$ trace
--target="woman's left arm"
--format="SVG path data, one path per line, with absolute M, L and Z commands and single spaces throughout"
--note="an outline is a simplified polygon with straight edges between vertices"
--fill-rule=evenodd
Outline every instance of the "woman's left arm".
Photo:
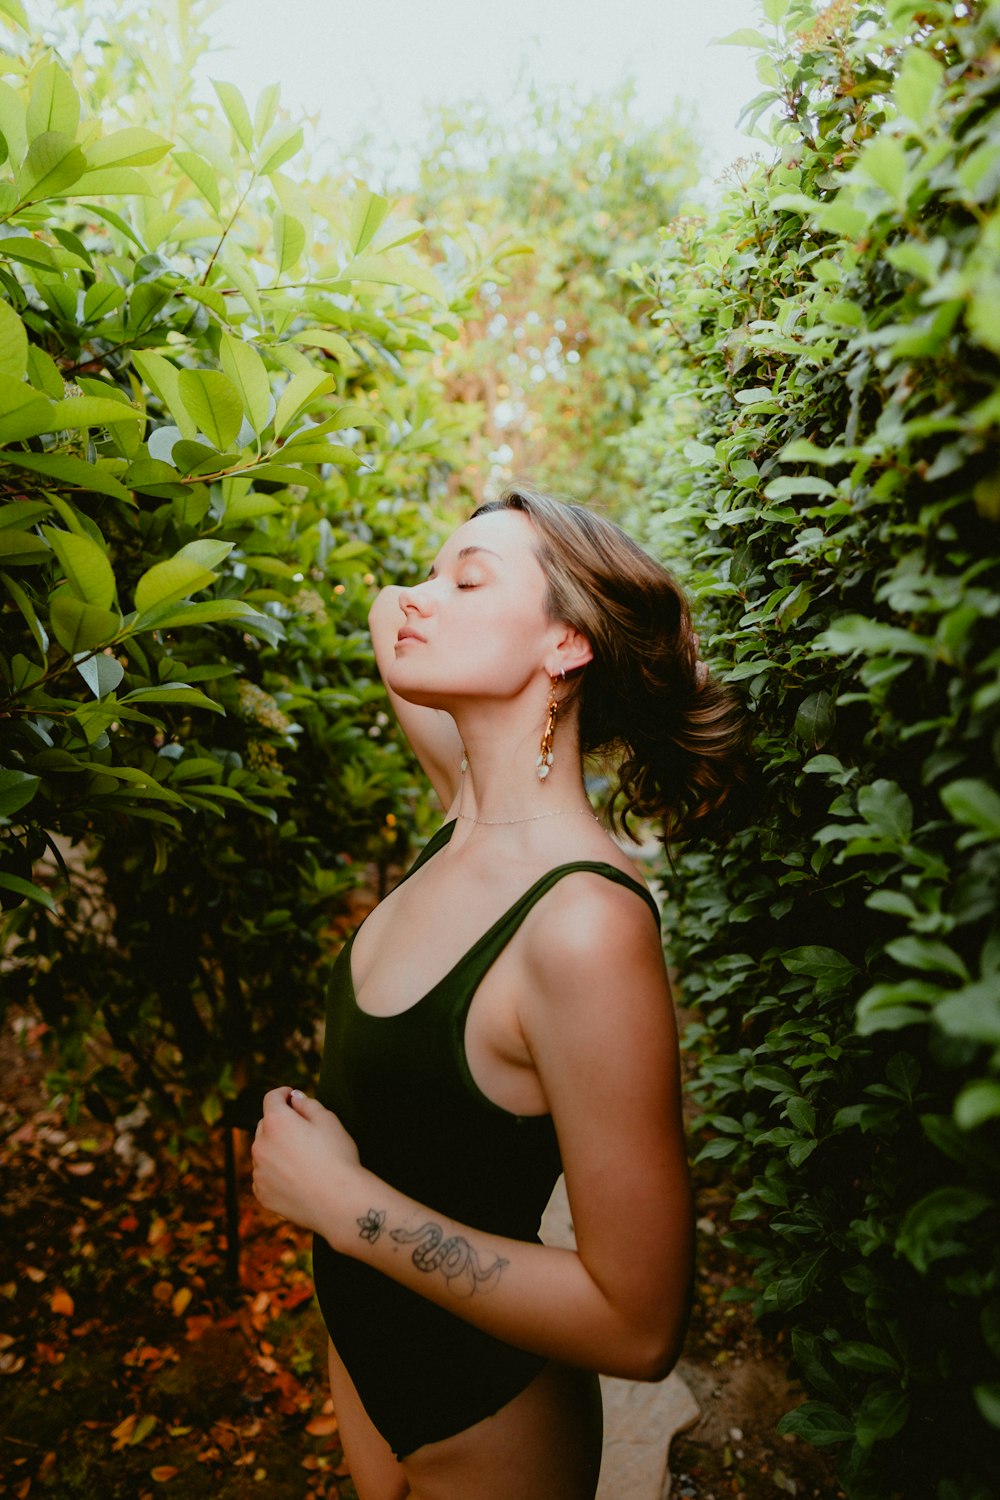
M 522 950 L 525 1003 L 520 1022 L 557 1127 L 578 1247 L 576 1252 L 494 1236 L 453 1221 L 392 1188 L 360 1165 L 354 1144 L 335 1116 L 314 1100 L 282 1088 L 269 1094 L 254 1146 L 255 1190 L 264 1205 L 319 1232 L 337 1250 L 362 1260 L 426 1298 L 498 1338 L 549 1358 L 635 1379 L 659 1379 L 679 1356 L 687 1317 L 691 1271 L 692 1213 L 679 1103 L 678 1064 L 672 1011 L 655 923 L 635 896 L 595 877 L 581 877 L 586 890 L 550 892 L 544 923 L 532 923 Z

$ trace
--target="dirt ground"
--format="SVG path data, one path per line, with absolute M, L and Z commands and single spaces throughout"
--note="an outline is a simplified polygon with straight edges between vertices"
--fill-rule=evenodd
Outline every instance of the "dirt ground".
M 240 1285 L 227 1285 L 222 1128 L 193 1127 L 172 1135 L 138 1115 L 114 1128 L 87 1118 L 68 1121 L 62 1101 L 45 1097 L 45 1027 L 30 1015 L 9 1014 L 0 1035 L 0 1497 L 54 1496 L 59 1500 L 149 1500 L 160 1495 L 225 1500 L 254 1493 L 291 1500 L 357 1500 L 343 1460 L 325 1380 L 325 1336 L 312 1298 L 308 1236 L 258 1209 L 248 1192 L 241 1193 Z M 799 1397 L 786 1378 L 783 1352 L 764 1343 L 743 1306 L 719 1300 L 741 1273 L 718 1241 L 727 1206 L 718 1189 L 700 1190 L 699 1297 L 681 1373 L 701 1406 L 702 1418 L 672 1448 L 673 1495 L 700 1500 L 787 1495 L 833 1500 L 839 1494 L 826 1455 L 774 1434 L 776 1420 Z

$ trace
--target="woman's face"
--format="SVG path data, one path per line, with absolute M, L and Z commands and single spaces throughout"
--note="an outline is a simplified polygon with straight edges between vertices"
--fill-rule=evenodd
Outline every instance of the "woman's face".
M 402 616 L 387 684 L 407 701 L 426 706 L 448 708 L 460 698 L 505 699 L 514 697 L 544 674 L 558 672 L 558 644 L 566 635 L 567 626 L 550 620 L 543 606 L 548 585 L 535 552 L 535 532 L 525 514 L 507 509 L 476 517 L 456 530 L 442 548 L 426 581 L 399 594 Z

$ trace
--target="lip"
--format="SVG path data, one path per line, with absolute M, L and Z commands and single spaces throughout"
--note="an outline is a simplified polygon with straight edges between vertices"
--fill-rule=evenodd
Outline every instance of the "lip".
M 396 643 L 397 646 L 407 640 L 412 640 L 425 643 L 425 638 L 410 627 L 404 625 L 397 634 Z

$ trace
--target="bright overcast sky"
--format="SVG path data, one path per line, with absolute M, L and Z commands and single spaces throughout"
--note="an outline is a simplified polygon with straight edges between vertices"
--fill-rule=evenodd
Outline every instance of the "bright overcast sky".
M 318 161 L 328 166 L 361 135 L 368 134 L 376 156 L 394 177 L 411 175 L 413 161 L 419 159 L 425 106 L 475 97 L 494 102 L 500 111 L 516 78 L 526 76 L 544 87 L 572 83 L 585 95 L 605 92 L 628 78 L 636 82 L 636 111 L 651 123 L 671 113 L 675 101 L 696 112 L 698 134 L 705 144 L 709 177 L 754 148 L 735 126 L 740 108 L 759 91 L 751 55 L 745 48 L 710 46 L 713 39 L 759 21 L 754 0 L 481 0 L 223 0 L 208 26 L 218 47 L 203 65 L 205 74 L 237 83 L 252 105 L 262 86 L 280 81 L 285 106 L 318 117 Z

